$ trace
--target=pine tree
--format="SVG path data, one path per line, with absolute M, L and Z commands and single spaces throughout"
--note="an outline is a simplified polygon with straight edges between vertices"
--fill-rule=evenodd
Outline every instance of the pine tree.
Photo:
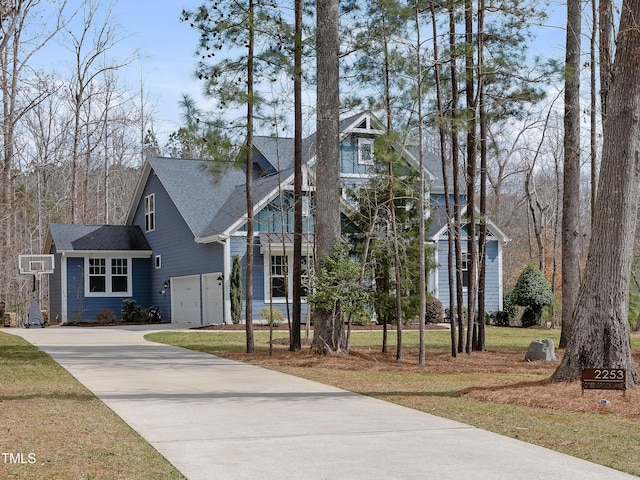
M 278 75 L 287 63 L 286 54 L 288 43 L 292 38 L 289 27 L 283 19 L 277 4 L 270 0 L 222 1 L 211 0 L 194 11 L 183 11 L 182 18 L 201 34 L 198 52 L 200 59 L 195 74 L 205 82 L 205 94 L 216 100 L 221 109 L 245 109 L 246 114 L 241 122 L 245 135 L 242 154 L 244 160 L 247 221 L 247 237 L 245 267 L 245 301 L 246 353 L 253 353 L 255 349 L 253 334 L 253 309 L 254 205 L 252 193 L 253 171 L 253 140 L 256 114 L 263 102 L 258 89 L 260 82 Z M 219 62 L 215 62 L 214 57 L 225 48 L 225 54 Z M 238 48 L 242 53 L 234 57 L 228 54 Z

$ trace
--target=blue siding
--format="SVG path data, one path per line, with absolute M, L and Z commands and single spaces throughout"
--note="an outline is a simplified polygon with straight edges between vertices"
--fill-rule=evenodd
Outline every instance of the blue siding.
M 171 277 L 175 277 L 224 271 L 224 252 L 223 247 L 220 243 L 199 244 L 195 242 L 193 234 L 156 175 L 151 173 L 132 223 L 141 227 L 153 251 L 150 262 L 149 303 L 160 307 L 164 319 L 170 319 L 171 313 L 171 308 L 169 291 L 165 291 L 163 287 L 164 282 L 169 281 Z M 155 194 L 155 231 L 145 232 L 144 197 L 151 194 Z M 155 259 L 157 255 L 161 255 L 161 268 L 155 269 Z
M 369 175 L 373 173 L 372 166 L 358 164 L 358 136 L 354 134 L 349 136 L 342 141 L 340 145 L 340 172 L 343 174 L 354 174 Z
M 105 309 L 112 310 L 116 317 L 120 317 L 123 299 L 133 298 L 140 307 L 145 308 L 149 306 L 150 292 L 148 278 L 150 259 L 132 259 L 132 297 L 126 296 L 104 297 L 85 297 L 84 269 L 85 261 L 84 257 L 67 257 L 67 321 L 72 322 L 80 321 L 87 322 L 95 322 L 97 313 Z
M 499 259 L 499 242 L 495 240 L 490 240 L 487 244 L 487 260 L 485 302 L 487 312 L 498 310 L 500 309 L 500 296 L 502 289 L 500 284 Z M 438 252 L 438 297 L 446 308 L 449 304 L 448 262 L 447 252 L 448 248 L 447 239 L 439 241 L 437 250 Z M 465 294 L 464 301 L 466 306 L 467 298 Z
M 269 300 L 265 298 L 265 258 L 260 252 L 259 240 L 256 236 L 253 252 L 254 257 L 253 276 L 253 298 L 252 307 L 254 320 L 260 320 L 259 313 L 262 308 L 269 305 Z M 242 263 L 242 271 L 243 293 L 244 291 L 246 264 L 246 237 L 231 237 L 231 255 L 239 255 Z M 272 305 L 282 311 L 285 321 L 287 318 L 287 307 L 286 303 L 275 303 Z M 307 313 L 307 304 L 303 303 L 301 309 L 302 323 L 306 323 Z M 243 296 L 243 319 L 246 305 Z M 290 312 L 292 308 L 290 302 Z

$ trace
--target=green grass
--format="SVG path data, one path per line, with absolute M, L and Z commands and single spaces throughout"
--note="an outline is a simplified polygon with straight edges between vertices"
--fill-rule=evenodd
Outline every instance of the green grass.
M 105 405 L 46 354 L 19 337 L 0 332 L 0 406 L 2 410 L 0 437 L 0 452 L 14 454 L 14 459 L 22 460 L 26 463 L 12 462 L 0 455 L 0 479 L 41 480 L 83 479 L 128 480 L 181 479 L 185 478 L 154 449 Z
M 148 340 L 164 343 L 178 342 L 182 347 L 214 354 L 218 352 L 243 352 L 245 348 L 245 333 L 241 331 L 223 331 L 202 330 L 191 332 L 160 332 L 147 335 Z M 535 330 L 515 328 L 502 328 L 488 327 L 486 345 L 489 350 L 495 349 L 508 348 L 526 349 L 533 340 L 541 338 L 552 338 L 557 345 L 560 335 L 558 330 Z M 352 344 L 361 347 L 377 347 L 381 344 L 382 332 L 377 330 L 354 330 L 351 339 Z M 427 330 L 426 335 L 427 348 L 447 350 L 450 348 L 450 332 L 446 330 Z M 403 345 L 407 348 L 417 348 L 419 344 L 419 332 L 415 330 L 405 330 L 403 334 Z M 268 345 L 268 331 L 254 331 L 256 345 Z M 389 345 L 395 345 L 397 338 L 396 329 L 389 329 L 388 338 Z M 274 339 L 288 338 L 288 333 L 284 331 L 274 331 Z M 288 346 L 277 345 L 273 347 L 288 349 Z M 640 348 L 640 335 L 636 339 Z
M 430 370 L 396 371 L 349 369 L 331 369 L 314 366 L 277 365 L 271 362 L 269 368 L 406 406 L 505 435 L 640 476 L 640 434 L 637 419 L 611 414 L 592 414 L 483 402 L 461 396 L 461 390 L 499 380 L 507 382 L 532 381 L 544 379 L 546 375 L 534 374 L 519 375 L 499 373 L 475 373 L 439 374 Z M 244 332 L 201 331 L 197 332 L 165 332 L 149 334 L 147 339 L 224 356 L 226 352 L 243 352 L 245 347 Z M 487 350 L 515 349 L 524 353 L 532 340 L 551 337 L 557 345 L 560 332 L 512 328 L 489 328 L 487 334 Z M 381 331 L 354 331 L 351 345 L 378 350 L 381 340 Z M 427 331 L 427 347 L 432 351 L 449 351 L 449 331 Z M 404 331 L 403 336 L 404 347 L 411 348 L 418 345 L 418 331 Z M 268 344 L 268 332 L 255 331 L 256 349 L 266 348 Z M 640 348 L 640 335 L 634 334 L 632 338 L 633 348 Z M 389 346 L 395 346 L 395 332 L 389 332 Z M 465 363 L 474 361 L 472 356 L 463 358 Z M 279 332 L 277 337 L 286 337 L 286 333 Z M 251 356 L 245 356 L 246 361 L 251 361 Z M 273 348 L 289 348 L 277 345 Z

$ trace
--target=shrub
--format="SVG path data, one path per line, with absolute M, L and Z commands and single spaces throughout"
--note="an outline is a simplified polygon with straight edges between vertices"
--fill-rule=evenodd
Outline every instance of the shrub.
M 360 264 L 351 258 L 346 244 L 336 244 L 331 255 L 325 254 L 319 260 L 319 268 L 314 279 L 314 289 L 308 294 L 308 302 L 311 307 L 331 312 L 338 317 L 347 318 L 350 314 L 353 318 L 363 315 L 369 315 L 367 308 L 369 301 L 368 293 L 361 283 L 357 280 L 360 275 Z
M 445 308 L 444 311 L 444 317 L 446 322 L 450 323 L 453 316 L 457 323 L 457 309 L 454 309 L 453 315 L 451 315 L 451 312 L 449 308 Z M 467 315 L 467 307 L 463 307 L 463 321 L 466 321 Z
M 542 312 L 544 307 L 552 304 L 553 300 L 553 294 L 549 285 L 540 270 L 530 263 L 522 272 L 512 292 L 512 299 L 515 304 L 526 307 L 522 317 L 522 326 L 527 327 L 540 324 L 542 319 Z
M 492 324 L 496 326 L 510 326 L 512 318 L 507 311 L 492 311 L 487 314 L 487 323 Z
M 358 315 L 352 315 L 351 322 L 352 325 L 361 326 L 367 326 L 372 324 L 376 322 L 374 320 L 369 313 L 362 313 Z
M 143 320 L 143 313 L 141 308 L 135 304 L 135 300 L 131 299 L 125 299 L 122 303 L 121 316 L 123 322 L 137 322 Z
M 444 310 L 442 302 L 438 299 L 434 297 L 429 297 L 427 301 L 426 307 L 425 318 L 426 323 L 434 323 L 432 324 L 441 323 L 444 321 Z
M 277 308 L 273 308 L 266 306 L 260 310 L 259 314 L 260 318 L 264 320 L 269 324 L 275 327 L 279 326 L 284 320 L 284 316 L 281 310 Z
M 242 271 L 241 273 L 242 268 L 240 256 L 236 254 L 237 255 L 233 255 L 230 283 L 231 311 L 232 324 L 240 324 L 242 317 Z
M 113 311 L 108 309 L 104 309 L 97 312 L 96 317 L 96 322 L 99 324 L 110 324 L 115 322 L 115 315 Z
M 506 291 L 503 295 L 503 311 L 508 315 L 510 322 L 515 318 L 517 311 L 517 306 L 513 300 L 513 295 L 512 291 Z

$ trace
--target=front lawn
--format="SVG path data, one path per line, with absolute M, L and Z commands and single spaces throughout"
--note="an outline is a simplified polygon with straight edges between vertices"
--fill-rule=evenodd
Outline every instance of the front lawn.
M 0 478 L 27 480 L 65 480 L 70 479 L 95 480 L 128 480 L 185 479 L 182 475 L 153 448 L 105 405 L 46 354 L 19 337 L 0 332 L 0 405 L 2 409 L 0 436 Z

